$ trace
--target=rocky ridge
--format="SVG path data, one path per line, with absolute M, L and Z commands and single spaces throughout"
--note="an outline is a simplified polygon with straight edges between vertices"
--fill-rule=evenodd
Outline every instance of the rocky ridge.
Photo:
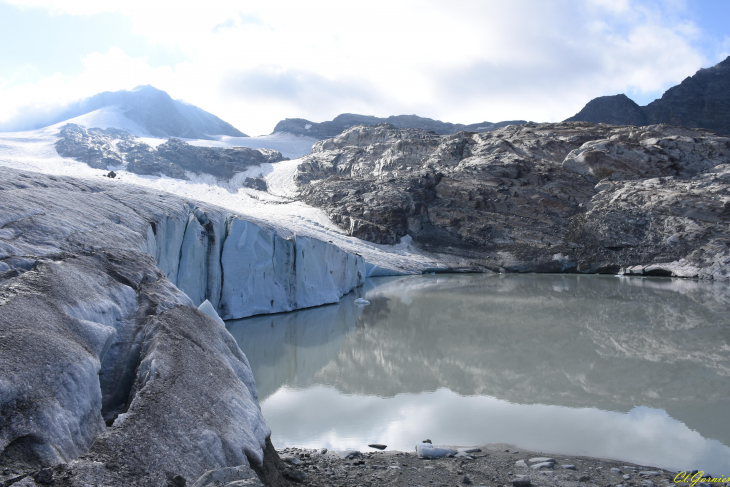
M 339 114 L 331 121 L 317 123 L 304 119 L 286 119 L 277 123 L 273 133 L 288 133 L 316 138 L 320 140 L 335 137 L 351 127 L 359 125 L 376 125 L 382 123 L 388 123 L 396 127 L 405 129 L 412 128 L 432 131 L 438 135 L 453 134 L 463 130 L 478 132 L 489 131 L 509 125 L 517 125 L 527 122 L 523 120 L 506 121 L 494 123 L 485 122 L 466 125 L 444 122 L 414 115 L 406 115 L 392 116 L 385 118 L 365 115 L 351 114 Z
M 565 121 L 585 121 L 597 123 L 645 125 L 653 125 L 662 123 L 690 128 L 703 128 L 712 130 L 724 135 L 730 135 L 730 56 L 713 67 L 701 69 L 694 75 L 685 79 L 680 84 L 669 89 L 658 99 L 645 106 L 641 107 L 624 95 L 600 97 L 591 101 L 577 114 Z
M 287 160 L 280 152 L 268 149 L 199 147 L 188 144 L 178 139 L 172 138 L 154 148 L 125 131 L 117 129 L 84 128 L 75 124 L 68 124 L 61 128 L 56 146 L 58 154 L 87 164 L 91 167 L 101 169 L 114 169 L 123 168 L 133 173 L 145 175 L 162 175 L 179 179 L 189 179 L 188 173 L 213 175 L 217 178 L 227 180 L 253 166 Z
M 590 101 L 578 114 L 565 120 L 566 122 L 577 121 L 582 121 L 594 123 L 604 123 L 614 125 L 630 125 L 643 126 L 648 125 L 648 121 L 647 116 L 639 105 L 629 98 L 624 94 L 617 94 L 619 95 L 598 97 Z
M 296 178 L 302 200 L 321 209 L 351 235 L 378 243 L 393 244 L 405 236 L 426 251 L 461 260 L 450 268 L 515 272 L 598 272 L 728 279 L 730 228 L 730 139 L 708 131 L 657 125 L 638 127 L 572 122 L 510 126 L 484 133 L 461 133 L 443 136 L 417 129 L 402 129 L 386 124 L 354 127 L 337 137 L 317 143 L 299 166 Z

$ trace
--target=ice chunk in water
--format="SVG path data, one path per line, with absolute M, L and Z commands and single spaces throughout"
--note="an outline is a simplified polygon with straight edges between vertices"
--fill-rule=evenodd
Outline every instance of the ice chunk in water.
M 198 308 L 202 312 L 206 314 L 212 318 L 225 327 L 225 323 L 219 316 L 210 301 L 206 299 Z

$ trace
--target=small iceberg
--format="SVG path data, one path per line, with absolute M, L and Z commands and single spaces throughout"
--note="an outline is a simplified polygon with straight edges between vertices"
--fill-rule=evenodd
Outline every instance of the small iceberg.
M 358 305 L 368 305 L 371 303 L 367 300 L 362 298 L 359 298 L 355 300 L 354 303 Z

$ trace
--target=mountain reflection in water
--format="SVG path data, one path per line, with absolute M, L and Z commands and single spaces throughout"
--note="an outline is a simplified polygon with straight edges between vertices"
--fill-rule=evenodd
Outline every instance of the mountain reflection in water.
M 723 473 L 730 461 L 730 285 L 677 279 L 560 275 L 433 275 L 375 279 L 334 305 L 228 322 L 229 329 L 248 358 L 255 376 L 263 411 L 277 446 L 364 448 L 367 443 L 380 442 L 396 449 L 411 450 L 415 442 L 428 437 L 439 443 L 464 445 L 503 442 L 545 452 L 601 456 L 672 469 L 694 468 Z M 362 296 L 372 303 L 362 308 L 352 302 Z

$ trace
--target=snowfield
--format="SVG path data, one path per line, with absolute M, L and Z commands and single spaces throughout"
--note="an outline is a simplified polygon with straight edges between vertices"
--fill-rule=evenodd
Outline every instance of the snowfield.
M 294 179 L 299 159 L 255 166 L 227 181 L 220 181 L 209 175 L 197 176 L 189 173 L 190 180 L 182 180 L 166 177 L 139 175 L 128 172 L 121 168 L 115 169 L 119 181 L 173 194 L 219 206 L 235 213 L 243 218 L 263 221 L 285 234 L 289 233 L 321 240 L 335 245 L 346 251 L 361 255 L 367 263 L 368 276 L 418 273 L 446 266 L 413 248 L 408 237 L 395 246 L 375 244 L 351 237 L 331 222 L 323 211 L 295 200 L 297 190 Z M 61 127 L 68 123 L 74 123 L 88 127 L 119 128 L 129 131 L 151 146 L 163 143 L 166 139 L 149 137 L 144 130 L 125 117 L 119 108 L 109 107 L 41 129 L 31 131 L 0 133 L 0 166 L 55 175 L 89 178 L 105 177 L 107 171 L 92 168 L 84 163 L 58 156 L 54 145 Z M 227 147 L 241 146 L 279 150 L 283 155 L 299 157 L 308 153 L 315 140 L 291 135 L 276 134 L 262 137 L 235 137 L 221 136 L 216 140 L 185 140 L 190 144 L 202 146 Z M 264 177 L 269 185 L 269 193 L 241 187 L 246 177 Z

